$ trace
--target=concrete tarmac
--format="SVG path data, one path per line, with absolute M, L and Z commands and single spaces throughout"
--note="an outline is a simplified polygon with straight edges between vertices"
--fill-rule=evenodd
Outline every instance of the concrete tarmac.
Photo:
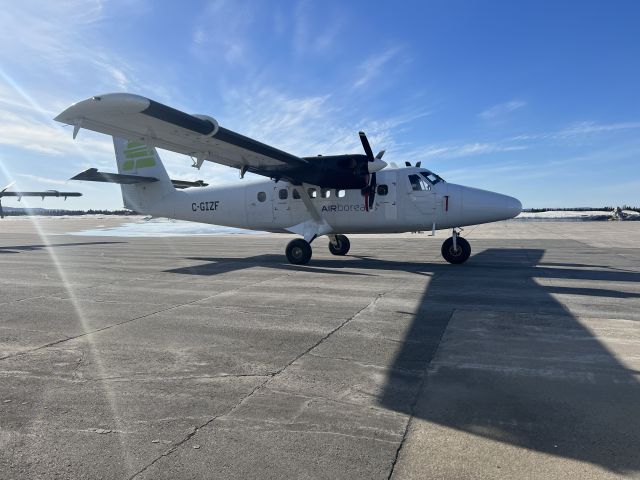
M 352 250 L 347 257 L 332 257 L 323 238 L 315 241 L 313 259 L 308 266 L 289 266 L 283 253 L 290 236 L 263 235 L 139 238 L 71 236 L 66 233 L 116 221 L 99 219 L 39 220 L 37 229 L 27 218 L 0 222 L 0 479 L 72 478 L 137 479 L 225 478 L 436 479 L 640 478 L 640 222 L 505 222 L 468 228 L 464 232 L 472 247 L 472 259 L 460 266 L 446 264 L 438 253 L 446 232 L 432 238 L 425 234 L 351 237 Z

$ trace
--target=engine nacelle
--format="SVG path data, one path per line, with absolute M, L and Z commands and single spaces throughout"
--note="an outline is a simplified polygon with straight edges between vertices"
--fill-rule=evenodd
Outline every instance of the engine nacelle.
M 192 114 L 192 116 L 201 120 L 210 122 L 213 126 L 213 130 L 207 134 L 205 136 L 212 137 L 216 135 L 219 129 L 219 125 L 217 121 L 213 118 L 210 116 L 202 114 Z

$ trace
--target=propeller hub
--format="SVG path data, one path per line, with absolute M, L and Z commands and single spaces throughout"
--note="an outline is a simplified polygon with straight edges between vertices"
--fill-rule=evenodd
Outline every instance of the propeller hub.
M 383 169 L 384 168 L 388 165 L 386 162 L 376 157 L 373 161 L 369 161 L 367 164 L 368 171 L 369 173 L 373 173 Z

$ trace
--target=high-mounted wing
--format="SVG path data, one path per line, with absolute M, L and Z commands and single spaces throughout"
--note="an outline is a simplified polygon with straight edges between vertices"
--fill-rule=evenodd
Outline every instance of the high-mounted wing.
M 345 155 L 321 157 L 298 157 L 219 126 L 217 120 L 205 115 L 191 115 L 138 95 L 122 93 L 113 93 L 93 97 L 73 105 L 57 116 L 54 120 L 74 126 L 73 138 L 83 128 L 130 140 L 141 141 L 149 145 L 188 155 L 196 159 L 193 166 L 199 167 L 207 160 L 240 169 L 241 175 L 248 171 L 271 178 L 287 180 L 295 184 L 307 183 L 326 188 L 363 188 L 369 184 L 369 174 L 387 165 L 381 159 L 363 155 Z
M 200 167 L 204 159 L 240 169 L 244 172 L 249 171 L 269 176 L 274 176 L 307 167 L 309 162 L 300 158 L 219 126 L 216 120 L 204 115 L 191 115 L 138 95 L 122 93 L 113 93 L 94 97 L 72 105 L 54 119 L 74 126 L 74 138 L 80 128 L 84 128 L 130 140 L 141 140 L 150 145 L 191 156 L 196 159 L 195 166 Z

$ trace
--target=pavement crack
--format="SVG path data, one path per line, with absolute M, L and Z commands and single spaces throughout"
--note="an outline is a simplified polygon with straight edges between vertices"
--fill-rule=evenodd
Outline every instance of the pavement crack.
M 128 479 L 131 480 L 147 470 L 161 459 L 170 455 L 187 442 L 199 431 L 221 418 L 226 417 L 234 412 L 256 393 L 268 384 L 269 382 L 282 373 L 289 367 L 302 357 L 307 354 L 320 345 L 347 324 L 367 309 L 375 305 L 388 292 L 378 293 L 374 299 L 338 325 L 312 345 L 265 379 L 265 380 L 257 385 L 246 395 L 242 397 L 226 412 L 215 416 L 194 429 L 180 441 L 134 474 Z M 285 276 L 293 275 L 298 272 L 293 272 Z
M 146 374 L 123 376 L 115 376 L 91 378 L 82 378 L 83 382 L 117 381 L 129 382 L 160 381 L 171 381 L 211 379 L 244 378 L 268 378 L 274 375 L 274 373 L 265 373 L 263 374 L 230 374 L 208 375 L 167 376 L 158 375 L 156 376 Z
M 428 370 L 431 363 L 437 352 L 440 347 L 441 341 L 456 311 L 456 309 L 452 309 L 451 313 L 448 319 L 445 327 L 442 331 L 435 350 L 424 368 L 421 380 L 413 400 L 410 406 L 410 413 L 401 439 L 397 449 L 388 475 L 387 480 L 391 480 L 393 476 L 400 454 L 408 435 L 409 430 L 412 424 L 414 419 L 418 401 L 422 394 L 428 375 Z
M 220 296 L 231 293 L 235 293 L 243 289 L 252 288 L 263 283 L 276 281 L 294 274 L 297 272 L 292 272 L 278 277 L 266 279 L 252 284 L 221 292 L 216 293 L 205 297 L 192 300 L 187 302 L 169 306 L 137 317 L 112 324 L 98 329 L 50 342 L 35 348 L 18 352 L 0 357 L 0 361 L 10 358 L 28 354 L 72 340 L 104 331 L 158 314 L 173 310 L 182 307 L 195 304 Z
M 161 459 L 170 455 L 174 452 L 181 446 L 187 442 L 198 433 L 198 431 L 206 427 L 218 419 L 231 413 L 247 398 L 251 397 L 254 393 L 268 382 L 271 377 L 269 377 L 254 387 L 248 394 L 244 396 L 237 402 L 226 412 L 212 417 L 201 425 L 193 427 L 191 431 L 181 440 L 176 443 L 170 448 L 154 459 L 149 463 L 132 475 L 128 480 L 131 480 L 143 473 Z

